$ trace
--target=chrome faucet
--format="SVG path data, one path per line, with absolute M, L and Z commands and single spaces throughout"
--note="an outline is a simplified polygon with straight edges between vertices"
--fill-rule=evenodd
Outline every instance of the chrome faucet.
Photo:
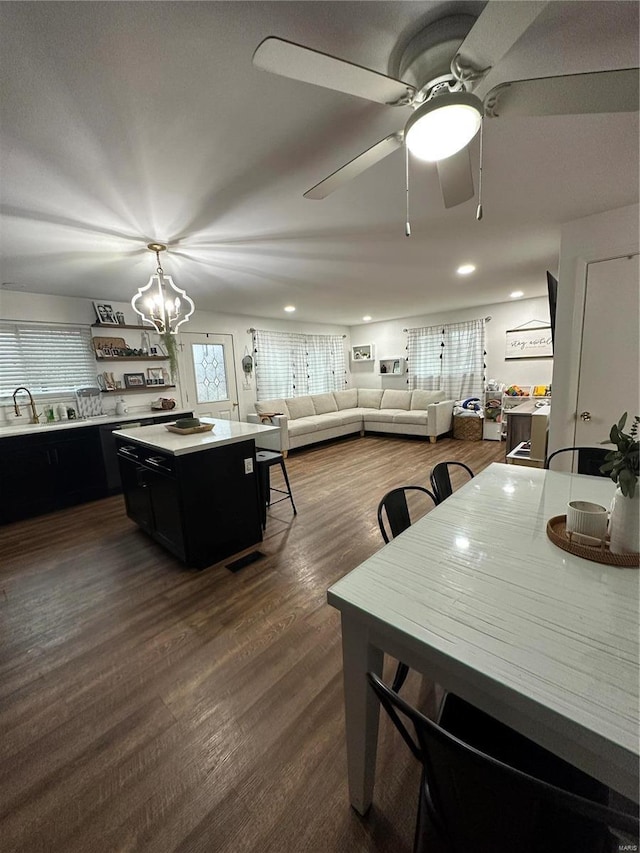
M 39 424 L 39 415 L 37 414 L 35 404 L 31 392 L 26 387 L 20 386 L 13 393 L 13 397 L 14 409 L 16 417 L 20 417 L 21 413 L 20 408 L 16 401 L 16 396 L 19 391 L 24 391 L 28 394 L 29 398 L 32 416 L 30 422 L 34 424 Z

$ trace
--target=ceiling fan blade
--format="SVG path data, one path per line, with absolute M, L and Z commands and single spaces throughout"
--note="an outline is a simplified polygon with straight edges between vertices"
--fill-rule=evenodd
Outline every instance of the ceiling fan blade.
M 487 4 L 458 50 L 457 59 L 462 69 L 470 66 L 479 71 L 495 67 L 548 4 L 548 0 L 519 0 L 519 2 L 505 3 L 498 0 L 490 0 Z
M 272 73 L 320 86 L 383 104 L 401 105 L 411 103 L 416 90 L 411 85 L 355 64 L 276 37 L 269 37 L 262 41 L 254 53 L 253 60 L 254 65 Z
M 486 115 L 492 117 L 506 115 L 512 116 L 521 115 L 531 116 L 544 115 L 625 112 L 639 111 L 639 96 L 640 69 L 626 69 L 514 81 L 497 86 L 489 92 L 484 101 Z
M 384 158 L 401 146 L 403 139 L 402 132 L 389 135 L 353 159 L 306 192 L 303 197 L 310 199 L 322 199 Z
M 443 160 L 437 161 L 436 165 L 445 208 L 451 208 L 472 198 L 474 194 L 474 188 L 469 149 L 466 147 L 455 154 Z

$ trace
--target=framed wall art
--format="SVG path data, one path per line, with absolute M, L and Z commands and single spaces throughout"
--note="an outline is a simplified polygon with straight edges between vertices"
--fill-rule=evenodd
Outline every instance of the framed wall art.
M 151 368 L 147 368 L 147 384 L 160 385 L 164 385 L 164 375 L 162 367 L 153 367 Z
M 135 388 L 146 387 L 146 382 L 144 373 L 125 373 L 123 379 L 124 377 L 125 388 Z
M 551 325 L 540 325 L 542 326 L 515 329 L 506 331 L 506 341 L 505 360 L 533 358 L 549 358 L 553 357 Z
M 98 323 L 106 325 L 117 325 L 117 320 L 116 313 L 113 308 L 112 305 L 94 301 L 93 304 L 96 314 Z

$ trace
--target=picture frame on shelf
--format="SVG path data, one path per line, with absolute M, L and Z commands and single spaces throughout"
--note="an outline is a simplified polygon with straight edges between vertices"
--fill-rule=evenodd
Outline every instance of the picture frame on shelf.
M 165 385 L 163 369 L 160 367 L 152 367 L 147 369 L 147 384 L 160 385 Z
M 97 319 L 97 323 L 105 325 L 117 325 L 117 320 L 116 313 L 110 304 L 94 301 L 93 304 Z
M 144 373 L 125 373 L 123 377 L 124 379 L 125 388 L 141 388 L 146 387 L 146 382 Z

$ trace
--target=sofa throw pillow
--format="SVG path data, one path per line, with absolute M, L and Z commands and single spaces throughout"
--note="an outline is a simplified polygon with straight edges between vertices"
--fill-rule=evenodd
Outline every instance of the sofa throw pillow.
M 386 389 L 383 394 L 380 406 L 381 409 L 391 409 L 410 410 L 411 406 L 412 392 L 405 390 L 396 390 Z
M 338 411 L 338 407 L 332 392 L 323 394 L 311 395 L 316 415 L 319 415 Z
M 380 409 L 380 405 L 383 392 L 381 389 L 358 389 L 358 406 L 366 408 Z
M 278 413 L 289 417 L 289 412 L 286 403 L 284 399 L 274 399 L 255 402 L 255 408 L 258 415 L 266 414 L 274 414 Z
M 333 395 L 337 405 L 338 410 L 350 409 L 358 407 L 358 390 L 354 388 L 338 391 L 334 391 Z
M 316 414 L 313 402 L 311 396 L 306 395 L 294 398 L 288 398 L 285 400 L 289 413 L 290 420 L 293 420 L 309 416 L 313 416 Z
M 411 410 L 425 410 L 430 404 L 442 401 L 445 399 L 445 392 L 441 390 L 432 390 L 434 391 L 420 390 L 417 389 L 412 392 L 411 405 Z

